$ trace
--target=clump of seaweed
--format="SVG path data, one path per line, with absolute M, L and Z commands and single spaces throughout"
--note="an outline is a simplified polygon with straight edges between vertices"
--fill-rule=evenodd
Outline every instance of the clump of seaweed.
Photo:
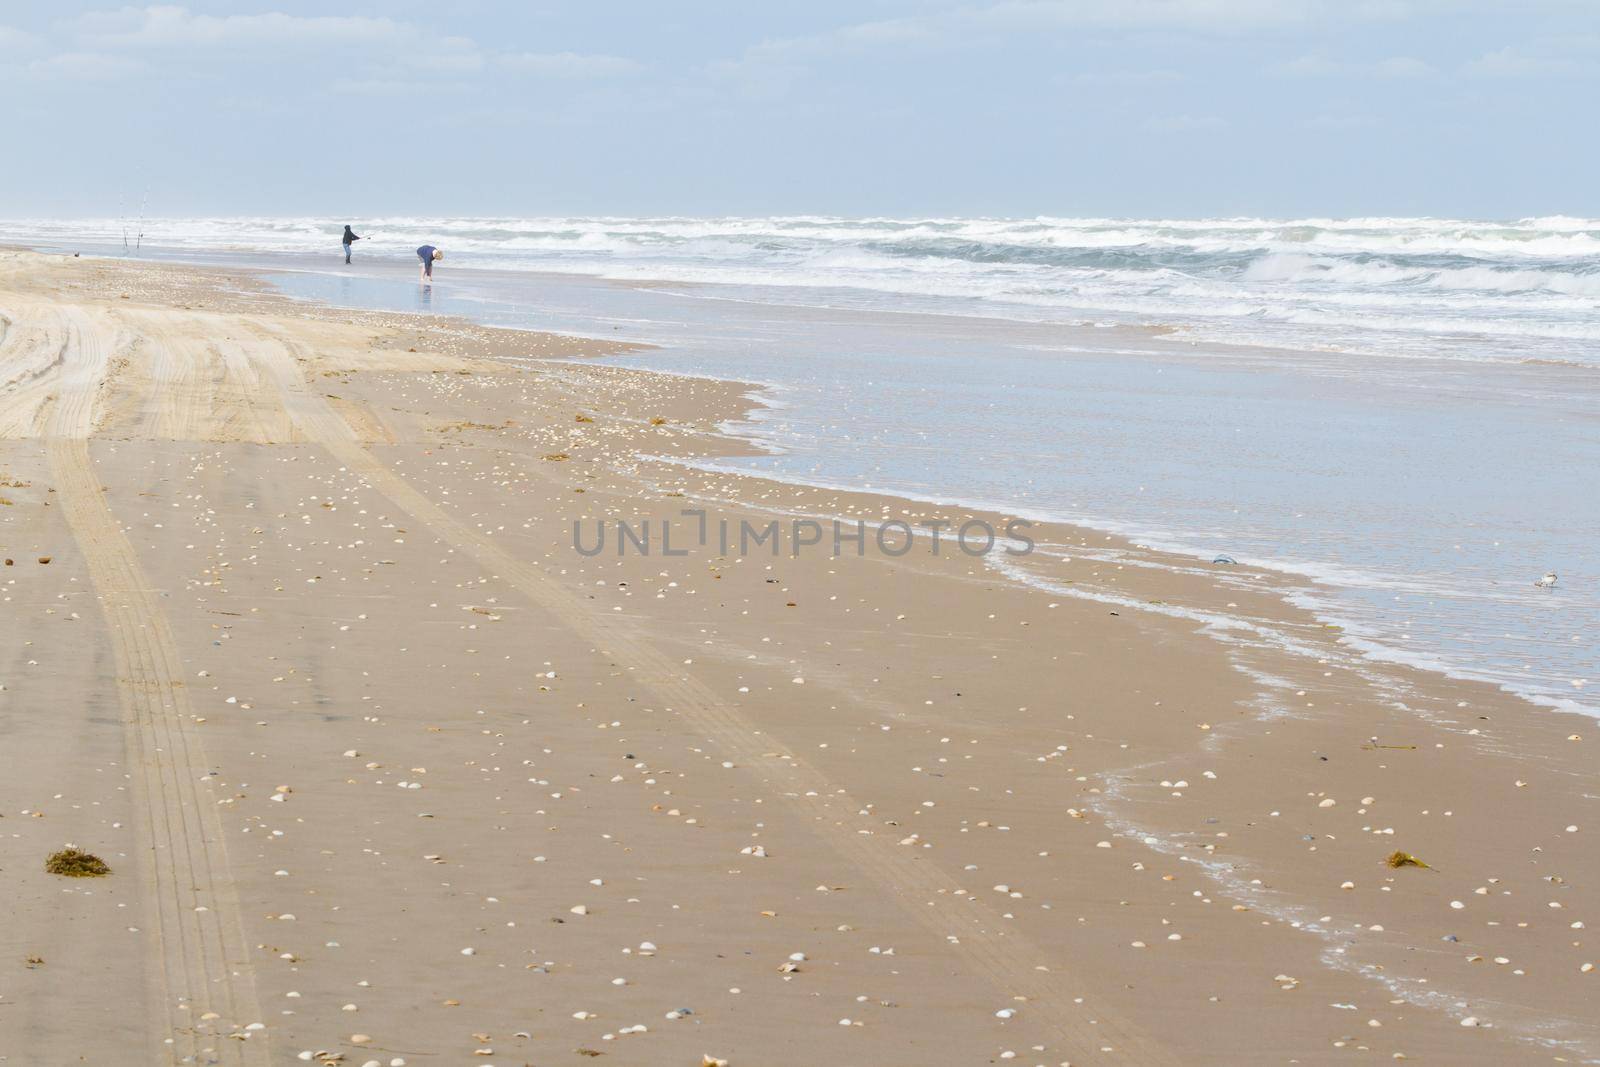
M 68 877 L 103 877 L 111 873 L 110 867 L 98 857 L 90 853 L 74 848 L 67 848 L 49 855 L 44 866 L 48 873 Z
M 1432 869 L 1430 865 L 1411 854 L 1400 850 L 1397 850 L 1385 858 L 1386 865 L 1392 868 L 1415 867 L 1426 869 Z

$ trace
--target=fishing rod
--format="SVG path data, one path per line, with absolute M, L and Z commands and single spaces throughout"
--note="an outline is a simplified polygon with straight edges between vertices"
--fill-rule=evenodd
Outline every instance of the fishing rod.
M 135 246 L 135 255 L 139 252 L 142 245 L 145 218 L 148 201 L 149 187 L 148 182 L 146 184 L 141 204 L 138 231 Z

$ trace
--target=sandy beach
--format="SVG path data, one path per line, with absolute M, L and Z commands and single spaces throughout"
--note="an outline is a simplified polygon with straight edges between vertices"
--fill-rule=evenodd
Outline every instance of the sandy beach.
M 1535 707 L 1496 688 L 1351 656 L 1334 628 L 1285 600 L 1282 575 L 1173 557 L 1089 530 L 1035 525 L 1030 535 L 1082 554 L 926 552 L 927 531 L 1015 517 L 706 472 L 686 464 L 750 447 L 718 429 L 754 407 L 753 386 L 585 363 L 618 343 L 291 303 L 235 271 L 0 251 L 0 878 L 0 1064 L 701 1065 L 1556 1063 L 1600 1063 L 1600 885 L 1594 719 Z M 694 530 L 702 512 L 709 527 L 780 524 L 778 551 L 658 540 Z M 792 547 L 796 519 L 866 524 L 866 548 Z M 45 872 L 45 857 L 69 844 L 105 859 L 109 877 L 71 880 Z M 920 531 L 917 550 L 890 556 L 872 542 L 885 522 Z M 617 549 L 616 522 L 658 532 L 650 552 Z

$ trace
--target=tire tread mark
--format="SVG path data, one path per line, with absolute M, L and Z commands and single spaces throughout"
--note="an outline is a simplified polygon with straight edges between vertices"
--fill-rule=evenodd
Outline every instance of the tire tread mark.
M 132 736 L 129 747 L 136 756 L 143 867 L 151 898 L 165 1008 L 162 1031 L 152 1035 L 152 1062 L 231 1064 L 240 1067 L 264 1067 L 269 1061 L 266 1031 L 244 1029 L 258 1018 L 252 970 L 216 803 L 199 783 L 209 770 L 187 698 L 176 639 L 126 534 L 110 508 L 96 476 L 88 442 L 107 365 L 104 334 L 83 311 L 67 311 L 67 341 L 47 450 L 64 516 L 82 552 L 108 628 L 118 673 L 118 692 Z
M 372 455 L 336 411 L 304 383 L 297 360 L 298 344 L 265 323 L 257 323 L 275 344 L 257 351 L 283 392 L 285 408 L 311 442 L 321 446 L 354 474 L 445 541 L 471 555 L 484 569 L 508 582 L 576 632 L 631 668 L 635 679 L 665 699 L 668 710 L 716 741 L 737 764 L 761 774 L 769 785 L 808 816 L 820 836 L 900 904 L 918 923 L 947 943 L 1007 997 L 1025 997 L 1026 1013 L 1051 1031 L 1074 1058 L 1113 1058 L 1150 1067 L 1177 1062 L 1165 1047 L 1113 1013 L 1074 1001 L 1084 984 L 1048 964 L 1046 955 L 1021 935 L 1005 931 L 1005 920 L 937 868 L 882 837 L 880 828 L 858 814 L 862 806 L 772 734 L 761 731 L 735 707 L 635 633 L 627 621 L 601 616 L 541 568 L 511 555 L 492 540 L 455 518 Z

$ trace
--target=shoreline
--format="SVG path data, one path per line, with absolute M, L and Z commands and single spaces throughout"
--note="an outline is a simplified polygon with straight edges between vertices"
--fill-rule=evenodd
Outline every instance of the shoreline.
M 1535 685 L 1521 686 L 1472 669 L 1437 652 L 1413 651 L 1396 646 L 1366 622 L 1358 620 L 1352 608 L 1320 593 L 1324 589 L 1340 590 L 1341 582 L 1328 576 L 1331 565 L 1298 560 L 1281 563 L 1248 554 L 1244 561 L 1289 579 L 1297 588 L 1288 593 L 1330 627 L 1340 628 L 1353 655 L 1381 664 L 1392 664 L 1457 680 L 1488 684 L 1538 709 L 1600 719 L 1600 705 L 1585 703 L 1577 696 Z M 1009 506 L 998 502 L 897 487 L 854 486 L 803 475 L 744 471 L 712 462 L 701 464 L 703 470 L 748 476 L 828 491 L 876 493 L 925 505 L 1015 516 L 1040 523 L 1105 534 L 1168 558 L 1201 561 L 1226 551 L 1225 543 L 1205 550 L 1169 537 L 1141 532 L 1137 523 L 1064 514 L 1043 506 Z M 778 395 L 791 387 L 778 382 L 669 370 L 657 363 L 640 368 L 648 372 L 747 386 L 764 395 L 726 423 L 725 434 L 768 454 L 783 454 L 783 446 L 760 437 L 759 425 L 765 412 L 785 406 Z M 1117 338 L 1130 333 L 1146 339 L 1170 335 L 1180 328 L 1122 325 L 1106 330 L 1082 323 L 1063 327 L 1084 333 L 1085 339 L 1105 333 Z M 1271 347 L 1219 343 L 1208 347 L 1207 362 L 1223 357 L 1247 364 L 1279 350 Z M 626 281 L 597 277 L 589 280 L 619 289 L 686 286 L 692 289 L 716 288 L 716 283 Z M 871 314 L 896 314 L 919 320 L 961 319 L 965 316 L 919 310 L 874 309 Z M 306 273 L 302 269 L 281 267 L 241 268 L 208 268 L 266 278 L 278 273 Z M 539 272 L 510 271 L 496 267 L 479 269 L 478 274 L 540 277 Z M 358 305 L 329 304 L 314 297 L 299 297 L 278 293 L 286 299 L 362 311 Z M 832 308 L 826 305 L 787 305 L 819 312 L 863 313 L 863 309 Z M 653 339 L 630 340 L 634 350 L 653 350 L 664 346 Z M 588 337 L 600 343 L 603 339 L 592 334 L 574 333 L 559 336 Z M 1177 360 L 1186 357 L 1176 346 L 1166 355 Z M 505 327 L 538 334 L 540 329 Z M 1587 371 L 1587 365 L 1575 363 L 1569 365 Z M 337 276 L 337 271 L 314 272 Z
M 1016 517 L 1040 524 L 1104 536 L 1161 559 L 1200 564 L 1210 552 L 1178 544 L 1159 545 L 1120 524 L 1066 517 L 1033 507 L 1010 508 L 991 501 L 863 487 L 716 465 L 716 460 L 783 450 L 779 446 L 739 432 L 765 409 L 784 405 L 778 396 L 787 386 L 749 378 L 716 377 L 652 366 L 639 369 L 646 374 L 692 382 L 712 382 L 741 389 L 750 403 L 732 407 L 717 428 L 729 447 L 715 458 L 697 464 L 701 473 L 776 483 L 803 489 L 889 499 L 931 508 Z M 357 317 L 352 321 L 406 322 L 424 335 L 444 330 L 485 338 L 510 338 L 492 348 L 515 348 L 519 336 L 554 337 L 577 345 L 573 357 L 533 355 L 525 358 L 550 362 L 658 348 L 656 343 L 640 340 L 615 341 L 594 335 L 482 324 L 457 316 L 416 315 L 402 310 L 379 310 L 287 295 L 261 284 L 277 273 L 304 273 L 294 268 L 194 265 L 175 259 L 131 264 L 213 276 L 231 285 L 248 282 L 255 298 L 284 301 L 322 315 L 346 314 Z M 1486 685 L 1536 710 L 1598 718 L 1600 709 L 1577 702 L 1514 689 L 1492 678 L 1463 672 L 1435 658 L 1413 655 L 1382 643 L 1381 639 L 1353 633 L 1349 619 L 1336 616 L 1336 607 L 1325 602 L 1319 606 L 1293 605 L 1314 615 L 1318 621 L 1345 633 L 1351 653 L 1380 667 L 1397 667 L 1454 681 Z M 1289 607 L 1292 597 L 1310 594 L 1326 581 L 1295 565 L 1248 559 L 1242 561 L 1292 583 L 1280 591 Z M 87 259 L 111 265 L 128 262 L 113 256 L 90 255 Z M 601 282 L 624 289 L 642 283 L 599 278 Z M 921 310 L 902 313 L 918 317 L 941 317 Z M 25 246 L 0 246 L 30 252 Z
M 1336 585 L 1331 580 L 1318 578 L 1296 563 L 1280 564 L 1248 556 L 1235 563 L 1262 571 L 1288 584 L 1275 588 L 1285 605 L 1308 613 L 1327 629 L 1339 631 L 1340 643 L 1352 657 L 1371 662 L 1376 668 L 1402 668 L 1446 680 L 1487 686 L 1535 711 L 1572 715 L 1591 720 L 1600 719 L 1600 707 L 1534 690 L 1520 691 L 1492 677 L 1475 673 L 1432 656 L 1393 648 L 1378 637 L 1362 631 L 1361 625 L 1341 613 L 1337 605 L 1314 595 L 1317 588 Z M 698 471 L 821 491 L 884 497 L 929 508 L 1014 517 L 1047 527 L 1054 526 L 1104 536 L 1166 561 L 1149 565 L 1173 569 L 1187 569 L 1183 564 L 1204 568 L 1217 553 L 1177 544 L 1160 544 L 1109 521 L 1103 524 L 1079 518 L 1067 518 L 1035 508 L 1009 509 L 995 502 L 859 487 L 800 476 L 788 477 L 769 472 L 755 472 L 709 460 L 696 464 Z M 745 436 L 732 432 L 734 440 L 745 441 Z M 805 517 L 829 519 L 833 516 L 810 515 Z M 670 375 L 669 371 L 650 371 Z
M 744 385 L 569 361 L 574 338 L 505 331 L 388 313 L 314 312 L 275 295 L 242 294 L 237 305 L 199 309 L 215 325 L 261 320 L 293 346 L 301 369 L 340 383 L 330 405 L 365 443 L 360 451 L 399 476 L 369 471 L 366 485 L 388 485 L 389 501 L 421 493 L 433 535 L 481 561 L 500 560 L 478 528 L 507 529 L 506 559 L 544 559 L 552 575 L 513 583 L 524 597 L 548 580 L 573 589 L 602 582 L 586 599 L 621 611 L 631 641 L 705 662 L 688 672 L 717 695 L 758 691 L 740 709 L 761 738 L 783 738 L 776 769 L 758 744 L 732 763 L 757 762 L 754 780 L 725 786 L 693 765 L 685 786 L 711 822 L 726 821 L 753 789 L 779 809 L 797 803 L 784 778 L 835 785 L 894 816 L 871 829 L 901 840 L 859 855 L 849 838 L 816 829 L 819 820 L 855 826 L 842 812 L 801 812 L 756 833 L 776 838 L 773 867 L 806 859 L 759 893 L 732 882 L 702 889 L 716 908 L 751 908 L 762 892 L 787 902 L 770 921 L 785 925 L 790 907 L 810 916 L 777 940 L 816 940 L 814 872 L 837 867 L 841 855 L 877 874 L 841 917 L 919 946 L 909 960 L 928 965 L 869 1025 L 815 1031 L 794 1025 L 798 1001 L 766 1021 L 784 1035 L 813 1037 L 842 1061 L 906 1059 L 920 1025 L 965 1057 L 1043 1044 L 1039 1063 L 1098 1056 L 1096 1030 L 1076 1020 L 1069 988 L 1085 991 L 1130 1047 L 1179 1052 L 1181 1062 L 1235 1062 L 1250 1049 L 1310 1063 L 1363 1043 L 1385 1052 L 1491 1064 L 1558 1028 L 1570 1055 L 1592 1062 L 1600 1047 L 1585 1010 L 1582 936 L 1534 921 L 1515 951 L 1495 947 L 1498 926 L 1468 937 L 1449 900 L 1478 902 L 1506 883 L 1522 894 L 1555 894 L 1562 906 L 1537 915 L 1592 916 L 1598 863 L 1562 825 L 1586 825 L 1592 775 L 1567 736 L 1597 741 L 1592 722 L 1556 720 L 1489 686 L 1400 668 L 1364 672 L 1335 661 L 1333 636 L 1304 610 L 1278 600 L 1290 583 L 1244 566 L 1224 576 L 1085 528 L 1051 527 L 1051 542 L 1107 553 L 1062 561 L 1028 558 L 1057 592 L 1030 588 L 963 559 L 797 558 L 584 559 L 561 554 L 561 502 L 580 492 L 598 513 L 664 517 L 682 497 L 720 503 L 730 515 L 776 510 L 902 521 L 1006 517 L 974 509 L 683 467 L 649 459 L 658 448 L 681 462 L 738 447 L 717 428 L 750 408 Z M 914 901 L 920 891 L 990 901 L 968 937 L 1024 945 L 1018 957 L 1061 969 L 1063 979 L 1033 987 L 1028 969 L 987 970 L 966 953 L 941 962 L 939 942 L 895 915 L 896 884 Z M 164 325 L 194 302 L 193 270 L 94 263 L 114 278 L 69 299 L 112 317 L 135 312 Z M 134 458 L 177 472 L 220 446 L 151 428 L 192 425 L 189 410 L 95 430 L 98 465 L 147 482 Z M 1293 658 L 1227 643 L 1149 604 L 1273 623 L 1309 642 L 1310 655 Z M 839 1012 L 855 990 L 903 980 L 838 957 L 839 978 L 804 965 L 793 973 Z M 575 643 L 554 630 L 533 630 L 581 663 L 596 634 L 584 605 L 557 598 L 542 603 L 580 637 Z M 691 720 L 686 735 L 670 715 L 647 728 L 667 767 L 691 759 L 688 738 L 713 719 Z M 769 1033 L 735 1013 L 716 1018 L 715 1033 L 744 1053 L 732 1062 L 767 1062 L 753 1042 Z M 223 778 L 235 781 L 252 741 L 244 726 L 218 727 Z M 540 338 L 563 362 L 496 371 L 494 348 L 526 348 Z M 152 544 L 169 539 L 122 501 L 118 482 L 101 475 L 121 522 Z M 725 863 L 680 870 L 664 855 L 651 876 L 688 890 Z M 274 896 L 273 882 L 242 860 L 244 913 Z M 488 667 L 479 701 L 526 688 L 526 680 Z M 788 1004 L 766 966 L 741 1003 Z M 1384 871 L 1379 860 L 1390 847 L 1417 853 L 1435 869 Z M 1119 596 L 1140 612 L 1105 614 L 1067 591 Z M 925 765 L 964 738 L 978 754 L 932 774 Z M 551 1018 L 527 1041 L 565 1043 L 571 1023 Z M 1484 960 L 1500 952 L 1517 965 L 1458 963 L 1474 939 Z M 179 594 L 217 596 L 189 578 L 168 583 L 177 612 Z M 173 620 L 187 656 L 203 646 L 196 626 Z M 1005 989 L 1024 998 L 1018 1017 L 994 1017 Z M 398 1031 L 438 1023 L 408 1022 L 393 1004 L 378 1017 Z M 247 441 L 234 461 L 262 465 L 270 448 Z M 406 548 L 400 563 L 419 576 L 436 567 Z M 490 855 L 461 873 L 477 882 L 498 868 Z M 400 721 L 430 714 L 391 692 Z M 1447 958 L 1437 946 L 1445 924 L 1463 950 Z M 177 579 L 183 565 L 146 556 L 144 564 Z M 748 743 L 736 721 L 717 740 L 727 748 Z M 539 507 L 522 513 L 506 493 L 535 493 Z M 1234 894 L 1226 911 L 1206 897 L 1208 883 Z M 456 785 L 460 804 L 483 803 L 469 779 Z M 364 350 L 351 342 L 355 327 L 381 332 Z M 603 720 L 566 740 L 581 752 Z M 42 895 L 21 907 L 24 921 L 50 906 Z M 742 869 L 762 866 L 733 848 L 724 855 Z M 717 945 L 722 933 L 705 925 L 692 940 Z M 283 757 L 320 731 L 308 721 Z M 318 799 L 330 819 L 343 811 L 331 793 Z M 348 678 L 334 683 L 348 700 L 364 685 Z M 516 381 L 536 372 L 542 387 L 537 397 Z M 1449 989 L 1449 1003 L 1436 1003 L 1424 985 Z M 141 294 L 125 311 L 114 288 Z M 444 947 L 423 932 L 435 966 Z M 519 617 L 481 604 L 484 619 Z M 1176 867 L 1162 876 L 1147 868 L 1170 858 Z M 484 1031 L 510 1029 L 490 1011 Z M 1407 1004 L 1381 1004 L 1375 985 Z M 582 972 L 581 954 L 568 952 L 566 966 Z M 333 878 L 333 891 L 348 901 L 350 886 Z M 607 671 L 580 667 L 600 687 Z M 668 1038 L 654 1013 L 649 1036 Z M 146 272 L 170 276 L 137 289 Z M 630 590 L 653 588 L 657 595 L 640 602 Z M 962 689 L 936 683 L 954 671 Z M 887 772 L 923 761 L 902 779 Z M 1233 904 L 1271 917 L 1263 925 Z M 618 809 L 617 826 L 641 818 Z M 462 463 L 465 478 L 436 465 Z M 1360 1007 L 1354 1018 L 1329 1000 Z M 960 980 L 933 976 L 952 966 Z M 233 403 L 225 390 L 206 402 Z M 991 877 L 1012 888 L 987 890 Z
M 1380 659 L 1492 683 L 1534 705 L 1599 717 L 1600 707 L 1585 702 L 1572 681 L 1592 677 L 1592 663 L 1554 652 L 1565 644 L 1565 637 L 1541 628 L 1546 620 L 1527 603 L 1523 580 L 1507 584 L 1503 573 L 1484 567 L 1459 567 L 1459 560 L 1414 553 L 1428 551 L 1421 542 L 1390 543 L 1392 559 L 1407 561 L 1419 570 L 1409 570 L 1406 561 L 1386 567 L 1368 564 L 1367 557 L 1350 544 L 1306 556 L 1295 551 L 1291 529 L 1245 529 L 1239 546 L 1205 533 L 1209 527 L 1170 528 L 1157 516 L 1125 508 L 1121 518 L 1081 514 L 1049 502 L 996 504 L 1003 496 L 953 494 L 908 483 L 903 476 L 870 488 L 909 499 L 992 511 L 1015 506 L 1026 518 L 1103 531 L 1168 554 L 1211 558 L 1218 552 L 1249 557 L 1262 565 L 1300 579 L 1305 600 L 1319 603 L 1325 619 L 1352 634 L 1352 648 Z M 1209 346 L 1199 354 L 1186 351 L 1186 345 L 1153 345 L 1136 355 L 1157 365 L 1215 372 L 1220 364 L 1252 377 L 1266 371 L 1277 355 L 1299 360 L 1317 354 L 1276 348 Z M 1377 602 L 1379 589 L 1439 597 L 1448 606 L 1422 623 L 1428 632 L 1420 647 L 1412 645 L 1399 616 Z M 1084 358 L 1123 353 L 1129 328 L 1148 339 L 1149 332 L 1129 327 L 1109 331 L 1086 326 L 1058 327 L 1058 331 L 1078 338 L 1077 344 L 1044 344 L 1041 347 L 1080 354 Z M 772 425 L 781 422 L 788 403 L 767 404 L 747 417 L 736 435 L 757 440 L 777 458 L 794 450 L 783 447 Z M 1430 385 L 1459 404 L 1474 396 L 1462 379 L 1467 367 L 1441 364 L 1425 372 Z M 716 373 L 701 365 L 688 372 L 715 380 L 751 381 L 767 390 L 769 398 L 800 388 L 796 383 L 762 379 L 761 375 Z M 1552 657 L 1524 678 L 1523 653 L 1511 647 L 1513 634 L 1526 632 Z M 668 343 L 652 358 L 634 358 L 625 361 L 644 370 L 676 372 L 670 369 L 677 356 L 696 346 Z M 884 313 L 781 304 L 790 313 L 803 310 L 821 324 L 840 316 L 866 322 Z M 923 311 L 895 311 L 905 322 L 944 328 L 967 320 Z M 1361 367 L 1321 364 L 1310 372 L 1312 379 L 1360 377 Z M 805 473 L 758 472 L 782 480 L 837 487 L 849 483 Z M 1470 644 L 1499 634 L 1506 640 L 1481 664 L 1473 659 Z M 1493 381 L 1471 387 L 1480 391 L 1527 377 L 1507 364 Z M 1576 568 L 1583 566 L 1584 553 L 1571 544 L 1556 553 Z M 1566 607 L 1576 610 L 1573 628 L 1585 629 L 1588 613 L 1581 600 Z M 614 292 L 648 288 L 638 284 L 600 280 L 598 284 Z M 1494 615 L 1499 630 L 1486 621 L 1471 624 L 1467 644 L 1457 632 L 1469 620 Z M 488 278 L 541 276 L 493 269 L 478 272 Z M 1444 580 L 1423 584 L 1412 582 L 1411 574 L 1433 574 Z M 1478 547 L 1497 553 L 1502 542 L 1483 540 Z M 1544 568 L 1548 561 L 1536 558 L 1524 562 Z M 817 429 L 817 412 L 810 412 L 811 429 Z M 1504 515 L 1485 515 L 1491 522 L 1506 520 Z M 1337 522 L 1322 529 L 1333 532 L 1343 529 Z M 1474 487 L 1477 491 L 1497 492 L 1497 487 Z M 1433 605 L 1416 605 L 1426 616 Z M 1409 477 L 1410 471 L 1391 472 L 1395 477 Z M 1170 484 L 1165 489 L 1182 493 L 1182 487 Z M 1544 392 L 1560 384 L 1544 381 Z M 1580 408 L 1558 414 L 1571 418 Z
M 777 395 L 787 386 L 748 378 L 724 378 L 651 366 L 640 369 L 646 374 L 738 388 L 751 403 L 731 406 L 716 430 L 727 446 L 713 458 L 698 461 L 694 469 L 709 476 L 724 475 L 758 482 L 773 482 L 800 489 L 898 501 L 922 507 L 1021 518 L 1034 523 L 1103 536 L 1164 561 L 1155 565 L 1171 567 L 1175 563 L 1203 563 L 1208 552 L 1178 544 L 1159 545 L 1118 523 L 1069 518 L 1036 507 L 1009 508 L 995 502 L 866 487 L 717 465 L 718 460 L 781 451 L 781 447 L 739 430 L 752 425 L 764 409 L 783 406 Z M 1429 655 L 1407 653 L 1358 630 L 1327 601 L 1308 604 L 1324 580 L 1295 565 L 1247 558 L 1241 562 L 1288 582 L 1277 589 L 1287 607 L 1308 612 L 1325 627 L 1340 631 L 1340 641 L 1352 655 L 1379 668 L 1399 668 L 1451 681 L 1485 685 L 1535 710 L 1600 719 L 1600 708 L 1536 691 L 1520 691 L 1490 677 L 1474 674 Z M 416 327 L 421 335 L 445 330 L 495 340 L 494 349 L 516 348 L 519 336 L 554 337 L 574 344 L 578 360 L 653 349 L 656 343 L 639 340 L 615 341 L 594 335 L 488 325 L 455 316 L 416 315 L 402 310 L 377 310 L 283 294 L 270 287 L 270 275 L 295 269 L 194 265 L 175 260 L 148 264 L 215 277 L 232 285 L 248 280 L 257 298 L 285 301 L 323 315 L 344 313 L 381 323 L 399 320 Z M 528 359 L 559 362 L 565 357 L 533 355 Z M 107 265 L 120 262 L 116 257 L 88 256 Z M 638 283 L 597 279 L 622 289 Z M 910 310 L 903 314 L 930 318 L 930 313 Z

